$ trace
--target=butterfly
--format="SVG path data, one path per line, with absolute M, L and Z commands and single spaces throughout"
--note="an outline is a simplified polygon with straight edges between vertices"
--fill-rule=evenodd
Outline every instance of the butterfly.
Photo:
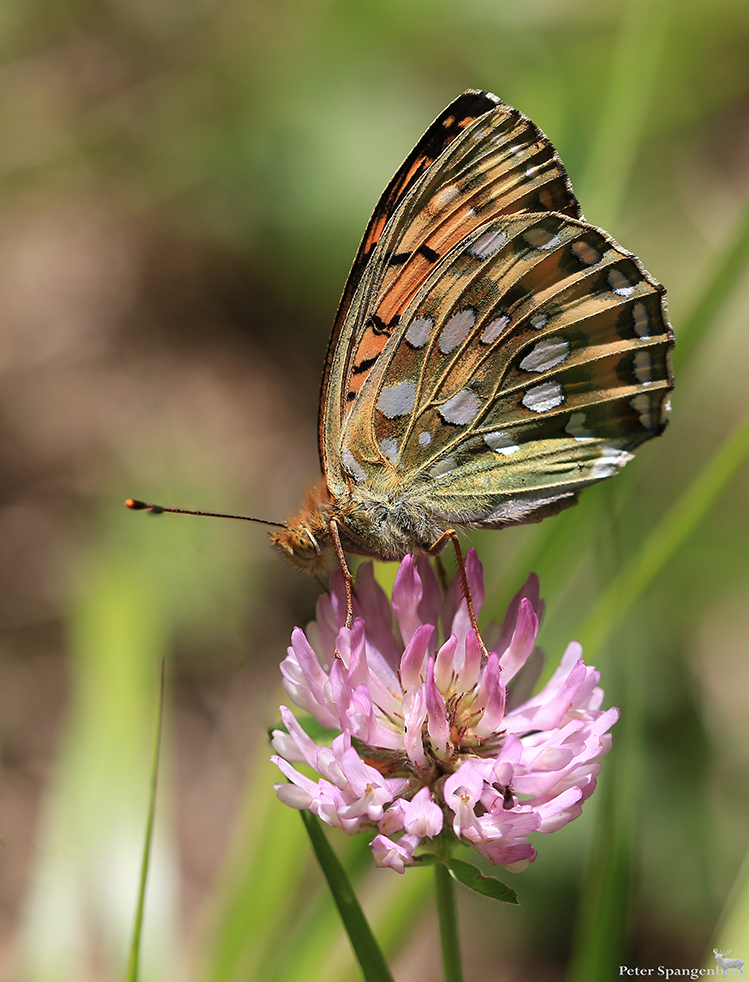
M 639 444 L 664 431 L 670 409 L 672 332 L 667 315 L 665 289 L 606 232 L 585 222 L 564 166 L 547 136 L 526 116 L 487 91 L 468 90 L 452 102 L 428 128 L 386 188 L 372 214 L 352 266 L 334 322 L 323 373 L 318 423 L 321 476 L 299 512 L 269 536 L 274 547 L 298 568 L 320 577 L 338 561 L 345 577 L 348 623 L 353 616 L 352 583 L 345 553 L 398 561 L 409 553 L 435 554 L 452 539 L 471 620 L 478 633 L 456 528 L 496 529 L 540 520 L 576 503 L 582 489 L 619 471 Z M 182 512 L 128 499 L 129 508 Z
M 297 567 L 319 576 L 339 560 L 350 589 L 345 552 L 395 561 L 410 553 L 436 553 L 449 537 L 455 542 L 466 594 L 467 586 L 455 529 L 496 529 L 540 520 L 574 504 L 584 488 L 619 471 L 639 444 L 664 431 L 670 406 L 672 331 L 668 321 L 664 288 L 606 232 L 585 222 L 563 164 L 548 138 L 530 119 L 489 92 L 469 90 L 458 97 L 432 123 L 385 189 L 370 219 L 343 292 L 330 339 L 322 380 L 318 427 L 321 476 L 299 512 L 269 538 L 276 549 Z

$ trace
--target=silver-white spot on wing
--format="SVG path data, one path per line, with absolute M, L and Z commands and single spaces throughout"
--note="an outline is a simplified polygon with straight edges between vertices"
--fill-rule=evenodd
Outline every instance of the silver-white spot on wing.
M 630 399 L 630 405 L 634 411 L 638 414 L 640 422 L 644 428 L 649 430 L 654 428 L 654 422 L 650 398 L 645 393 L 641 393 Z
M 541 330 L 548 322 L 548 317 L 544 314 L 540 313 L 533 316 L 530 320 L 531 326 L 537 330 Z
M 406 331 L 405 337 L 407 342 L 414 348 L 420 348 L 425 345 L 434 326 L 433 318 L 427 317 L 425 318 L 419 318 L 411 322 Z
M 345 471 L 359 483 L 365 482 L 367 476 L 366 472 L 360 463 L 358 462 L 349 448 L 345 447 L 342 451 L 341 456 L 341 460 Z
M 457 466 L 457 460 L 453 457 L 446 457 L 436 462 L 429 470 L 429 474 L 435 478 L 442 478 L 453 472 Z
M 532 411 L 538 413 L 546 412 L 564 403 L 564 396 L 561 385 L 556 382 L 546 382 L 527 390 L 522 399 L 522 404 Z
M 472 421 L 476 416 L 481 406 L 481 400 L 474 391 L 467 389 L 463 389 L 450 399 L 445 402 L 439 409 L 440 414 L 445 422 L 460 425 L 464 425 Z
M 631 295 L 634 291 L 634 287 L 623 273 L 616 269 L 612 269 L 608 275 L 608 281 L 613 292 L 618 295 L 625 297 Z
M 426 431 L 422 431 L 419 435 L 419 444 L 423 447 L 428 446 L 432 441 L 432 435 Z
M 508 314 L 504 314 L 489 322 L 485 327 L 480 336 L 480 341 L 485 344 L 491 344 L 498 340 L 506 330 L 510 323 L 510 318 Z
M 577 441 L 582 443 L 593 441 L 595 438 L 592 431 L 586 427 L 586 416 L 584 412 L 579 411 L 572 414 L 565 428 L 565 432 L 572 436 Z
M 608 477 L 615 473 L 629 461 L 633 459 L 633 455 L 623 450 L 612 448 L 604 448 L 601 455 L 594 463 L 590 473 L 591 479 L 600 479 Z
M 652 364 L 649 351 L 640 351 L 636 353 L 633 359 L 633 369 L 635 376 L 642 385 L 650 385 L 652 381 Z
M 641 338 L 646 339 L 650 337 L 650 328 L 648 312 L 644 304 L 639 302 L 632 307 L 633 323 L 635 333 Z
M 561 240 L 559 235 L 551 232 L 541 227 L 536 227 L 528 230 L 524 233 L 524 237 L 532 247 L 541 251 L 551 250 L 560 244 Z
M 500 431 L 487 433 L 484 437 L 484 441 L 490 449 L 502 455 L 509 456 L 516 452 L 520 448 L 506 432 Z
M 507 235 L 500 231 L 488 231 L 479 237 L 468 249 L 469 254 L 481 259 L 486 258 L 492 255 L 502 248 L 507 241 Z
M 390 419 L 409 414 L 414 408 L 416 396 L 416 382 L 407 380 L 392 386 L 384 387 L 380 393 L 378 400 L 377 407 L 386 417 Z
M 454 185 L 449 185 L 440 189 L 432 198 L 430 204 L 431 210 L 440 211 L 449 205 L 460 196 L 460 191 L 458 187 Z
M 464 308 L 452 316 L 445 325 L 440 335 L 439 348 L 443 354 L 451 353 L 463 342 L 470 332 L 476 320 L 476 312 L 471 308 Z
M 391 463 L 395 464 L 398 454 L 398 445 L 395 439 L 391 438 L 383 438 L 380 442 L 379 446 L 383 454 Z
M 538 342 L 527 356 L 520 362 L 519 367 L 525 371 L 536 372 L 544 372 L 562 363 L 569 356 L 570 346 L 568 341 L 561 337 L 556 336 L 546 338 Z

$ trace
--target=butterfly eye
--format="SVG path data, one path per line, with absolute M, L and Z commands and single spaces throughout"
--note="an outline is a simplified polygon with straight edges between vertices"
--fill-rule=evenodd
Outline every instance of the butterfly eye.
M 320 546 L 310 530 L 306 527 L 302 527 L 299 531 L 299 537 L 296 546 L 297 553 L 303 556 L 319 555 L 321 551 Z

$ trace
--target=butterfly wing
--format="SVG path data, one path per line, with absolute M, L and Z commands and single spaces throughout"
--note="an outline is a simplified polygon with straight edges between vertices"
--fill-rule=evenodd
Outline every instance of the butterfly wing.
M 468 90 L 451 103 L 429 127 L 383 193 L 368 224 L 346 284 L 330 338 L 322 382 L 319 421 L 320 462 L 325 473 L 334 474 L 336 446 L 341 423 L 384 346 L 401 310 L 441 257 L 467 233 L 497 214 L 526 210 L 554 210 L 576 217 L 582 216 L 564 168 L 547 138 L 528 118 L 490 93 Z M 464 183 L 465 194 L 457 189 Z
M 491 527 L 538 518 L 573 502 L 580 488 L 615 473 L 639 443 L 663 430 L 672 382 L 670 355 L 673 337 L 667 321 L 663 288 L 610 235 L 583 222 L 562 166 L 548 140 L 523 115 L 497 103 L 454 138 L 397 202 L 364 268 L 339 331 L 322 405 L 322 465 L 334 497 L 355 486 L 397 493 L 446 523 Z

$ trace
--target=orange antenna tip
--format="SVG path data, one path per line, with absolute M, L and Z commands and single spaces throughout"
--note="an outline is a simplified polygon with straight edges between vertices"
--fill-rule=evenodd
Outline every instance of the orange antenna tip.
M 132 510 L 145 510 L 152 514 L 161 514 L 166 510 L 163 508 L 155 504 L 151 504 L 137 499 L 128 498 L 125 502 L 126 507 Z

